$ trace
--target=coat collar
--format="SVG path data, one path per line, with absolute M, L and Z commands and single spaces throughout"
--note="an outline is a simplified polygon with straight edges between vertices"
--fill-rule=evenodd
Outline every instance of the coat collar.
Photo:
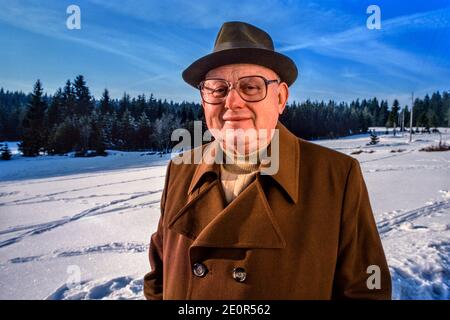
M 276 126 L 279 131 L 279 167 L 277 172 L 273 175 L 268 175 L 271 177 L 280 185 L 289 196 L 294 203 L 298 203 L 299 187 L 299 170 L 300 148 L 298 138 L 294 135 L 284 126 L 279 121 Z M 217 179 L 219 177 L 220 165 L 215 161 L 201 162 L 197 167 L 188 190 L 188 194 L 191 195 L 196 188 L 200 185 L 205 175 L 210 174 L 215 174 Z M 202 146 L 203 151 L 207 150 L 207 152 L 211 160 L 219 156 L 218 148 L 220 148 L 217 141 L 214 141 L 206 146 Z

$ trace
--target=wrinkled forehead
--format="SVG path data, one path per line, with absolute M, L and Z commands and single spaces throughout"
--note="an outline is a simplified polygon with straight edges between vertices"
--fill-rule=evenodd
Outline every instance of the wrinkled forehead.
M 235 81 L 242 77 L 254 75 L 262 76 L 269 80 L 275 79 L 279 79 L 278 75 L 272 70 L 266 67 L 258 65 L 252 64 L 231 64 L 229 65 L 225 65 L 211 70 L 206 74 L 205 79 L 212 78 L 217 78 L 224 79 L 230 81 Z

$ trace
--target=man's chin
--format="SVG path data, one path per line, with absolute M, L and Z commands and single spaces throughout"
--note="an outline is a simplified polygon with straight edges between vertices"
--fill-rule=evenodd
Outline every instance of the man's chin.
M 254 130 L 246 130 L 245 132 L 242 130 L 229 130 L 225 131 L 221 131 L 223 135 L 218 140 L 223 149 L 231 153 L 238 154 L 247 154 L 256 151 L 262 147 L 268 144 L 265 138 L 266 136 L 262 137 L 258 137 L 258 133 Z M 255 134 L 249 134 L 249 132 L 253 132 Z

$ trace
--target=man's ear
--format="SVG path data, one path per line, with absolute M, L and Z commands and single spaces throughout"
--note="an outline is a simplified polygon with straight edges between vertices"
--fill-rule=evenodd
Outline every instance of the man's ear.
M 281 115 L 283 112 L 286 106 L 287 101 L 289 96 L 289 89 L 288 85 L 284 82 L 283 82 L 279 84 L 278 97 L 278 113 Z

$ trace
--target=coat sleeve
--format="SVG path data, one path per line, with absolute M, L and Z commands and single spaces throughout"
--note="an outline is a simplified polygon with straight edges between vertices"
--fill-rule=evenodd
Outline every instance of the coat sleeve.
M 338 254 L 333 287 L 333 299 L 391 299 L 391 279 L 387 263 L 374 218 L 366 186 L 358 160 L 353 159 L 347 179 L 343 200 Z
M 161 213 L 156 232 L 152 234 L 150 239 L 149 258 L 150 265 L 152 270 L 144 276 L 144 295 L 147 300 L 162 300 L 163 296 L 163 221 L 166 198 L 168 186 L 171 162 L 169 162 L 166 172 L 165 183 L 160 203 Z

